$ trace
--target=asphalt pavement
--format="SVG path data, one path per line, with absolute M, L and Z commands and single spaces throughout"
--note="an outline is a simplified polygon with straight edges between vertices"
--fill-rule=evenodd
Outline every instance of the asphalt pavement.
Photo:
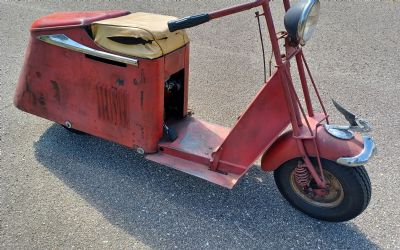
M 68 249 L 73 248 L 204 249 L 396 249 L 400 249 L 400 203 L 398 198 L 400 182 L 399 162 L 400 134 L 400 45 L 400 1 L 323 1 L 320 21 L 317 32 L 305 48 L 305 53 L 333 121 L 344 122 L 329 101 L 333 97 L 374 124 L 373 136 L 378 144 L 378 154 L 367 166 L 373 189 L 371 204 L 359 217 L 344 223 L 330 223 L 314 220 L 293 209 L 281 196 L 275 186 L 272 174 L 261 172 L 258 162 L 233 190 L 228 190 L 205 181 L 145 160 L 128 148 L 93 137 L 72 134 L 54 123 L 17 110 L 12 104 L 15 87 L 23 63 L 24 53 L 28 41 L 30 24 L 37 18 L 55 11 L 124 9 L 182 16 L 210 11 L 244 1 L 223 0 L 191 1 L 176 0 L 154 1 L 8 1 L 0 0 L 0 130 L 1 159 L 0 174 L 0 249 Z M 261 86 L 263 78 L 257 23 L 253 10 L 215 21 L 189 30 L 191 40 L 190 97 L 189 106 L 199 118 L 225 126 L 231 126 Z M 272 1 L 272 10 L 278 30 L 283 30 L 283 9 L 281 1 Z

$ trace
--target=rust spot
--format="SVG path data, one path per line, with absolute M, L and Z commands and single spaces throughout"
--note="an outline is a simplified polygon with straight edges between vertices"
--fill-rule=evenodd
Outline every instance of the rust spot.
M 54 80 L 49 81 L 51 82 L 52 87 L 55 92 L 55 95 L 54 96 L 56 100 L 60 103 L 60 89 L 58 83 Z
M 26 95 L 24 94 L 28 94 L 28 95 L 31 100 L 33 105 L 36 106 L 37 102 L 36 97 L 36 95 L 32 92 L 30 82 L 28 81 L 28 77 L 26 77 L 25 82 L 25 90 L 23 91 L 22 98 Z
M 143 70 L 141 70 L 140 79 L 133 79 L 133 83 L 134 85 L 138 85 L 144 83 L 145 83 L 145 75 Z
M 98 111 L 98 117 L 102 120 L 107 121 L 117 126 L 127 127 L 129 122 L 128 121 L 128 108 L 127 101 L 128 97 L 127 92 L 121 89 L 115 88 L 109 88 L 101 86 L 97 86 L 96 88 Z
M 45 106 L 46 104 L 45 99 L 43 95 L 44 94 L 41 94 L 38 100 L 40 105 Z
M 124 80 L 119 78 L 116 80 L 116 84 L 120 86 L 123 86 L 124 84 Z
M 31 93 L 31 88 L 30 84 L 26 79 L 25 86 L 25 92 Z
M 35 71 L 36 76 L 39 78 L 41 78 L 42 74 L 41 73 L 37 71 L 36 73 Z
M 144 91 L 141 91 L 140 101 L 141 105 L 141 109 L 143 110 L 144 102 Z
M 141 70 L 141 83 L 145 84 L 144 83 L 146 82 L 144 70 Z
M 134 124 L 139 128 L 140 132 L 141 139 L 145 140 L 144 139 L 144 129 L 143 125 L 136 123 Z

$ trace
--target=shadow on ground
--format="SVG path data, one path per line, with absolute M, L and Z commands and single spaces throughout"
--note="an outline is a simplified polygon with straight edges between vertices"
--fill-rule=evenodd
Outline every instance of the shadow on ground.
M 198 248 L 203 247 L 231 249 L 236 248 L 315 248 L 319 247 L 340 248 L 377 248 L 352 222 L 338 224 L 321 222 L 310 218 L 291 208 L 277 191 L 271 174 L 266 174 L 255 166 L 233 190 L 228 190 L 191 176 L 145 160 L 127 148 L 90 136 L 73 134 L 54 124 L 43 134 L 35 145 L 36 159 L 81 196 L 114 225 L 120 228 L 152 248 Z

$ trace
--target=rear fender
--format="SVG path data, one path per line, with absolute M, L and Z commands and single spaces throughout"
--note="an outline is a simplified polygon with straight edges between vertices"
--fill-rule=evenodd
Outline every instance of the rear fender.
M 355 133 L 354 139 L 346 140 L 337 138 L 327 133 L 323 126 L 318 126 L 317 131 L 316 141 L 319 151 L 320 157 L 336 162 L 339 158 L 348 157 L 354 157 L 363 153 L 364 146 L 362 134 Z M 300 157 L 302 156 L 298 148 L 296 140 L 292 135 L 293 131 L 288 131 L 280 136 L 275 142 L 264 154 L 261 161 L 261 166 L 264 171 L 273 171 L 289 160 Z M 316 157 L 317 153 L 312 139 L 304 140 L 304 146 L 309 157 Z

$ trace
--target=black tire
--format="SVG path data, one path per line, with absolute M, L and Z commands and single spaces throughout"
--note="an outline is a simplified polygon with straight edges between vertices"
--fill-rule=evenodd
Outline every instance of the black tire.
M 319 205 L 324 203 L 313 202 L 315 198 L 310 198 L 306 195 L 302 195 L 301 191 L 296 190 L 297 186 L 293 187 L 293 172 L 298 165 L 299 159 L 295 159 L 287 162 L 274 171 L 274 176 L 277 187 L 281 193 L 292 206 L 313 218 L 333 222 L 340 222 L 349 220 L 354 218 L 363 212 L 369 204 L 371 197 L 371 185 L 369 177 L 366 170 L 363 166 L 357 167 L 349 167 L 343 166 L 329 160 L 321 159 L 323 169 L 333 176 L 335 181 L 341 184 L 341 191 L 334 194 L 341 196 L 334 202 L 328 203 L 328 207 Z M 342 192 L 344 195 L 338 194 Z
M 71 128 L 66 127 L 65 125 L 60 125 L 70 132 L 78 135 L 87 135 L 87 133 Z

